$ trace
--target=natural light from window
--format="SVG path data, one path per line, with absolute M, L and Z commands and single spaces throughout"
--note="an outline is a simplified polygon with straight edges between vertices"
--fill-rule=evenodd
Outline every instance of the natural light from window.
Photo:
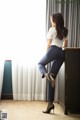
M 45 44 L 46 40 L 45 33 L 45 17 L 46 3 L 45 1 L 47 0 L 0 0 L 0 59 L 3 60 L 9 59 L 10 60 L 14 60 L 25 63 L 30 64 L 37 63 L 40 58 L 42 57 L 45 52 Z

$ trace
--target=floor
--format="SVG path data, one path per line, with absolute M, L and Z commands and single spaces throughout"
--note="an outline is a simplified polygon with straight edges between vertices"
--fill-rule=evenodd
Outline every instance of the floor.
M 50 114 L 45 114 L 41 112 L 46 109 L 47 103 L 48 102 L 40 101 L 21 101 L 5 100 L 1 100 L 0 103 L 0 110 L 4 112 L 5 113 L 7 113 L 7 120 L 80 120 L 80 114 L 74 114 L 64 115 L 64 113 L 63 109 L 58 103 L 54 103 L 55 105 L 55 107 L 54 114 L 52 110 Z

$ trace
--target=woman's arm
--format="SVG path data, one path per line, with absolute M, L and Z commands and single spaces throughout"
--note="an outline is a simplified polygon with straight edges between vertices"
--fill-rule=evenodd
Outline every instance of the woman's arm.
M 66 38 L 63 42 L 62 48 L 66 48 L 68 45 L 68 40 Z
M 49 39 L 47 41 L 47 47 L 46 50 L 47 48 L 46 52 L 48 50 L 51 45 L 52 41 L 53 40 Z

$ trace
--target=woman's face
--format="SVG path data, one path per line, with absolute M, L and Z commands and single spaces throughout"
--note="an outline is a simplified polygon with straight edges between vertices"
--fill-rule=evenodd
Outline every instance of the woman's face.
M 50 19 L 52 27 L 56 27 L 56 23 L 52 20 L 52 16 L 50 16 Z

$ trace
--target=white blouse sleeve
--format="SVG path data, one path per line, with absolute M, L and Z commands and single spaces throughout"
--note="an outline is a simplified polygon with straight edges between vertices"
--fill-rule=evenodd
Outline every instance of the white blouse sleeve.
M 50 28 L 47 35 L 47 39 L 52 39 L 53 37 L 53 32 L 52 28 Z

